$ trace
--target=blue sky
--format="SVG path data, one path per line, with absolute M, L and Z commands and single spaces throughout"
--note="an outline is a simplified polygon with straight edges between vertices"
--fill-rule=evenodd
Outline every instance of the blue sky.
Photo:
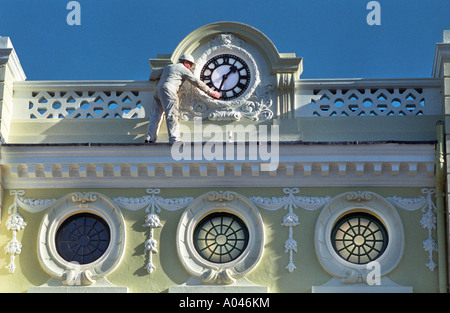
M 385 78 L 430 77 L 436 43 L 442 41 L 442 31 L 450 28 L 450 0 L 379 0 L 381 11 L 381 26 L 369 26 L 366 22 L 368 0 L 184 0 L 78 0 L 81 7 L 81 26 L 69 26 L 66 21 L 68 0 L 0 0 L 0 36 L 10 37 L 29 80 L 146 80 L 150 72 L 148 58 L 155 58 L 157 54 L 170 54 L 184 37 L 201 26 L 218 21 L 234 21 L 248 24 L 262 31 L 275 45 L 280 52 L 293 53 L 304 58 L 304 71 L 301 78 Z

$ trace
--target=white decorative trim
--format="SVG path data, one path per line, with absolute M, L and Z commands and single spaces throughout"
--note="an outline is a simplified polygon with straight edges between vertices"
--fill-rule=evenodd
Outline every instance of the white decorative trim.
M 7 64 L 11 71 L 13 79 L 13 81 L 25 81 L 26 76 L 16 52 L 10 39 L 10 37 L 0 37 L 0 64 Z
M 7 230 L 12 230 L 12 239 L 7 244 L 5 248 L 5 253 L 11 253 L 10 262 L 6 267 L 10 273 L 14 273 L 16 267 L 14 262 L 15 260 L 15 256 L 21 253 L 22 248 L 22 244 L 18 241 L 16 236 L 18 231 L 25 229 L 26 223 L 23 218 L 18 212 L 18 207 L 19 205 L 18 200 L 19 196 L 22 196 L 26 193 L 22 190 L 17 191 L 15 190 L 11 190 L 9 195 L 14 195 L 14 199 L 13 204 L 9 207 L 8 211 L 11 215 L 7 218 L 6 224 Z
M 438 115 L 442 114 L 442 107 L 436 104 L 441 98 L 442 81 L 434 78 L 410 78 L 406 79 L 337 79 L 330 80 L 324 79 L 306 79 L 296 80 L 295 87 L 297 97 L 296 108 L 296 116 L 393 116 Z
M 11 190 L 9 195 L 14 195 L 13 203 L 8 210 L 11 214 L 6 223 L 8 230 L 13 230 L 13 238 L 6 246 L 6 253 L 12 253 L 11 262 L 7 267 L 12 274 L 15 269 L 14 259 L 16 254 L 20 254 L 22 245 L 16 238 L 16 233 L 24 228 L 26 224 L 22 217 L 18 212 L 19 207 L 30 213 L 36 213 L 48 210 L 42 219 L 38 235 L 38 255 L 39 261 L 45 271 L 64 285 L 70 286 L 93 285 L 97 280 L 102 279 L 120 263 L 125 247 L 125 223 L 120 212 L 109 199 L 100 193 L 92 192 L 76 192 L 69 194 L 58 200 L 54 199 L 35 200 L 22 197 L 26 194 L 24 190 Z M 111 230 L 111 239 L 108 249 L 100 259 L 92 263 L 84 265 L 75 264 L 62 259 L 56 251 L 55 242 L 55 236 L 60 223 L 70 216 L 82 212 L 89 212 L 101 216 L 108 224 Z
M 360 88 L 350 89 L 322 89 L 312 96 L 309 104 L 302 106 L 302 115 L 307 116 L 409 116 L 423 115 L 426 105 L 425 101 L 428 94 L 421 89 L 409 88 L 404 91 L 398 87 L 392 90 L 385 88 L 381 88 L 374 90 L 369 88 L 361 90 Z
M 93 146 L 65 145 L 33 146 L 2 146 L 2 180 L 4 189 L 94 188 L 101 185 L 105 188 L 127 188 L 131 186 L 138 188 L 146 188 L 156 179 L 160 188 L 205 187 L 227 188 L 228 186 L 243 187 L 252 187 L 256 184 L 261 187 L 322 187 L 345 186 L 359 188 L 362 184 L 365 188 L 376 187 L 435 187 L 434 173 L 435 155 L 434 145 L 385 144 L 314 145 L 292 144 L 287 145 L 279 144 L 279 167 L 273 171 L 261 171 L 261 164 L 268 160 L 250 160 L 247 154 L 245 160 L 227 160 L 224 149 L 223 161 L 215 160 L 200 163 L 197 159 L 175 161 L 171 155 L 170 146 L 160 145 L 148 147 L 138 146 L 104 145 Z M 195 156 L 203 147 L 193 145 L 192 152 Z M 411 172 L 410 164 L 416 164 Z M 171 171 L 165 170 L 171 167 Z
M 429 261 L 425 264 L 427 268 L 432 272 L 438 265 L 433 259 L 433 252 L 438 252 L 438 246 L 435 240 L 432 235 L 432 230 L 436 228 L 437 220 L 435 212 L 436 212 L 436 207 L 433 202 L 432 197 L 437 191 L 433 188 L 422 188 L 421 192 L 427 196 L 423 197 L 423 196 L 416 198 L 403 198 L 395 196 L 387 198 L 392 204 L 402 209 L 409 211 L 415 211 L 420 209 L 423 213 L 422 217 L 420 221 L 421 226 L 428 231 L 428 238 L 423 241 L 423 249 L 428 253 Z
M 255 268 L 261 259 L 265 242 L 263 221 L 258 211 L 248 199 L 238 193 L 229 191 L 214 191 L 203 194 L 195 199 L 184 212 L 179 222 L 177 232 L 177 247 L 178 255 L 183 265 L 188 272 L 195 277 L 201 279 L 203 283 L 228 285 L 233 284 Z M 193 243 L 193 232 L 197 223 L 206 216 L 215 212 L 227 212 L 238 216 L 247 226 L 249 233 L 249 241 L 246 248 L 239 257 L 232 261 L 226 263 L 220 264 L 210 262 L 202 258 L 197 252 Z
M 282 226 L 288 227 L 288 238 L 285 243 L 285 253 L 289 253 L 289 263 L 285 268 L 292 273 L 296 267 L 293 261 L 293 252 L 297 252 L 297 243 L 293 238 L 293 228 L 299 224 L 299 217 L 294 213 L 294 209 L 317 210 L 325 205 L 329 206 L 341 197 L 341 208 L 337 207 L 333 210 L 347 211 L 348 203 L 357 203 L 359 208 L 373 212 L 387 224 L 401 222 L 396 214 L 380 207 L 390 204 L 408 211 L 422 210 L 423 214 L 420 224 L 428 231 L 428 237 L 423 243 L 423 248 L 429 255 L 429 262 L 425 264 L 432 272 L 437 266 L 433 259 L 433 252 L 437 252 L 437 245 L 432 236 L 432 230 L 436 228 L 436 207 L 432 200 L 435 189 L 422 188 L 422 193 L 427 195 L 415 198 L 404 198 L 396 196 L 388 197 L 383 199 L 379 196 L 369 191 L 351 191 L 334 198 L 328 197 L 311 197 L 295 196 L 300 192 L 299 188 L 283 188 L 283 193 L 287 195 L 282 197 L 250 197 L 249 199 L 239 198 L 245 203 L 267 210 L 274 211 L 282 208 L 288 211 L 283 218 Z M 148 195 L 136 198 L 126 198 L 122 197 L 114 198 L 113 201 L 122 208 L 135 211 L 145 208 L 146 215 L 144 227 L 150 228 L 149 236 L 145 243 L 145 252 L 150 254 L 145 268 L 149 274 L 156 268 L 152 262 L 152 254 L 157 252 L 157 242 L 154 238 L 154 229 L 162 227 L 158 213 L 162 210 L 174 211 L 185 208 L 193 203 L 193 197 L 175 198 L 164 198 L 157 196 L 161 189 L 146 189 Z M 53 206 L 61 205 L 62 200 L 50 199 L 29 199 L 24 197 L 25 190 L 11 190 L 9 194 L 14 195 L 14 200 L 8 211 L 11 214 L 6 223 L 7 229 L 13 231 L 13 237 L 4 250 L 11 255 L 11 261 L 7 267 L 12 274 L 15 270 L 14 257 L 21 253 L 22 245 L 16 238 L 17 232 L 24 229 L 26 224 L 23 218 L 18 212 L 19 207 L 31 213 L 37 213 L 48 209 Z M 99 200 L 100 194 L 92 192 L 85 193 L 73 193 L 63 198 L 72 203 L 79 208 L 87 208 Z M 196 199 L 203 198 L 209 203 L 223 203 L 219 207 L 226 203 L 236 201 L 236 193 L 229 191 L 212 191 Z M 83 277 L 82 283 L 92 283 L 93 281 L 88 274 L 79 273 L 75 270 L 66 274 L 66 283 L 73 283 Z M 212 270 L 208 272 L 211 281 L 234 281 L 227 271 L 219 272 Z M 396 232 L 394 238 L 403 237 Z M 364 273 L 356 271 L 358 278 Z M 377 208 L 373 210 L 374 200 Z M 383 211 L 388 211 L 385 217 Z M 402 245 L 401 240 L 397 243 Z M 316 228 L 316 237 L 318 232 Z
M 24 190 L 10 190 L 10 195 L 14 196 L 13 204 L 9 208 L 10 217 L 7 219 L 6 223 L 7 229 L 13 231 L 13 239 L 9 242 L 5 248 L 5 252 L 11 254 L 11 259 L 10 263 L 7 267 L 10 273 L 14 272 L 16 267 L 14 261 L 16 255 L 21 253 L 22 245 L 16 238 L 17 232 L 24 229 L 26 225 L 26 223 L 23 218 L 18 212 L 19 207 L 31 213 L 37 213 L 47 209 L 56 201 L 55 199 L 47 200 L 42 200 L 30 199 L 24 198 L 25 192 Z
M 47 90 L 49 91 L 32 92 L 28 99 L 29 106 L 25 112 L 21 112 L 28 119 L 66 119 L 93 118 L 97 119 L 116 118 L 133 119 L 146 117 L 146 111 L 142 103 L 146 100 L 140 91 L 135 90 L 125 91 L 104 90 L 90 91 L 85 91 Z
M 38 256 L 41 265 L 48 274 L 62 281 L 62 284 L 67 286 L 92 285 L 98 280 L 105 277 L 119 265 L 124 254 L 126 241 L 125 226 L 125 222 L 121 213 L 110 199 L 100 193 L 94 192 L 89 192 L 85 193 L 71 193 L 51 204 L 51 209 L 48 210 L 42 220 L 39 231 L 38 238 Z M 55 244 L 55 238 L 57 230 L 60 224 L 69 217 L 82 212 L 88 212 L 99 216 L 106 221 L 110 229 L 110 243 L 105 253 L 97 260 L 91 263 L 82 265 L 67 261 L 61 258 L 57 252 Z
M 288 227 L 289 231 L 289 236 L 285 243 L 285 253 L 289 253 L 289 264 L 285 267 L 289 272 L 293 272 L 296 268 L 293 262 L 293 252 L 297 252 L 297 243 L 293 238 L 293 227 L 299 225 L 298 220 L 298 216 L 293 212 L 293 208 L 297 208 L 299 207 L 306 210 L 315 210 L 320 208 L 326 204 L 331 198 L 329 197 L 311 197 L 295 196 L 293 195 L 299 193 L 299 188 L 283 188 L 283 192 L 289 196 L 268 198 L 256 197 L 251 197 L 249 200 L 259 207 L 268 210 L 273 211 L 282 208 L 288 210 L 288 213 L 284 216 L 282 226 Z
M 385 251 L 380 257 L 376 259 L 380 266 L 380 275 L 384 276 L 391 272 L 399 263 L 403 254 L 405 240 L 402 222 L 396 210 L 389 201 L 373 192 L 365 191 L 363 192 L 347 192 L 334 197 L 323 209 L 316 223 L 315 236 L 315 250 L 320 263 L 327 272 L 334 277 L 340 278 L 345 283 L 351 284 L 360 283 L 366 283 L 367 276 L 369 271 L 365 264 L 355 264 L 342 259 L 334 250 L 330 239 L 332 229 L 336 221 L 344 215 L 352 211 L 367 212 L 376 216 L 383 222 L 389 234 L 389 241 Z
M 404 198 L 396 196 L 392 196 L 394 197 L 387 197 L 386 200 L 387 200 L 397 207 L 398 207 L 404 210 L 411 211 L 415 211 L 422 208 L 427 205 L 427 199 L 423 196 L 415 198 Z
M 122 197 L 114 198 L 113 201 L 121 207 L 133 211 L 142 209 L 145 207 L 145 212 L 148 213 L 145 218 L 145 224 L 142 226 L 150 228 L 148 240 L 145 241 L 145 252 L 149 254 L 147 263 L 145 268 L 150 275 L 156 268 L 152 261 L 152 254 L 157 253 L 157 242 L 154 238 L 154 229 L 162 227 L 159 216 L 155 213 L 160 213 L 161 209 L 172 211 L 178 210 L 184 208 L 192 202 L 193 198 L 189 197 L 181 198 L 174 198 L 166 199 L 156 195 L 160 194 L 160 189 L 147 189 L 146 191 L 149 196 L 145 196 L 138 198 L 126 198 Z

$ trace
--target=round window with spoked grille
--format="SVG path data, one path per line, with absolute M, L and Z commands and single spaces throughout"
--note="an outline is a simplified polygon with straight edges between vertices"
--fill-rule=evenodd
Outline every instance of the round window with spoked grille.
M 207 216 L 200 221 L 195 228 L 193 238 L 195 248 L 199 255 L 206 260 L 215 263 L 225 263 L 230 262 L 236 259 L 243 253 L 247 246 L 249 241 L 249 232 L 246 225 L 240 218 L 235 215 L 223 212 L 217 212 Z
M 80 264 L 89 264 L 99 259 L 106 251 L 110 242 L 110 230 L 108 224 L 99 216 L 89 213 L 80 213 L 67 218 L 60 226 L 57 231 L 55 240 L 57 253 L 65 260 L 69 262 L 76 262 Z
M 340 257 L 349 262 L 356 264 L 366 264 L 377 259 L 382 255 L 386 248 L 388 243 L 388 234 L 383 223 L 374 216 L 370 214 L 361 212 L 347 214 L 336 222 L 331 232 L 331 240 L 334 250 Z

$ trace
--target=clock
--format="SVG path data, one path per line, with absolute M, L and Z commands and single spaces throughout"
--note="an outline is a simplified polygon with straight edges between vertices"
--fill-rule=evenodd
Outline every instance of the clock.
M 233 54 L 220 54 L 208 60 L 202 68 L 200 75 L 200 79 L 212 89 L 218 91 L 221 95 L 221 100 L 230 100 L 235 99 L 242 95 L 248 88 L 250 84 L 251 74 L 249 67 L 243 59 Z

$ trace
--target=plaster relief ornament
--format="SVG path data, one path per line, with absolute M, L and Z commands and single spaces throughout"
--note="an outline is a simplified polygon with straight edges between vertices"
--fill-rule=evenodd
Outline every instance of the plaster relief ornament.
M 6 267 L 10 273 L 14 273 L 16 268 L 15 263 L 15 256 L 20 254 L 22 250 L 22 245 L 17 239 L 17 232 L 22 230 L 26 227 L 26 223 L 23 218 L 18 212 L 18 197 L 24 195 L 25 191 L 19 191 L 11 190 L 10 194 L 15 196 L 13 204 L 10 206 L 8 210 L 11 215 L 7 218 L 6 225 L 7 229 L 13 232 L 11 241 L 9 241 L 5 248 L 5 253 L 11 253 L 10 262 Z
M 183 85 L 180 91 L 180 115 L 183 120 L 206 119 L 213 121 L 237 121 L 244 118 L 256 121 L 271 120 L 273 116 L 271 109 L 272 103 L 271 94 L 274 90 L 273 85 L 262 84 L 257 64 L 251 54 L 244 49 L 245 43 L 244 41 L 230 34 L 220 34 L 208 43 L 208 49 L 198 58 L 194 74 L 198 77 L 211 89 L 220 93 L 220 99 L 210 98 L 192 86 L 187 84 Z
M 438 264 L 433 259 L 433 253 L 438 251 L 437 241 L 432 237 L 432 231 L 436 229 L 437 220 L 436 213 L 437 208 L 432 199 L 436 193 L 436 189 L 432 188 L 430 189 L 424 188 L 420 191 L 426 195 L 416 198 L 403 198 L 396 196 L 387 198 L 388 201 L 400 208 L 409 211 L 421 210 L 423 214 L 421 219 L 419 222 L 423 228 L 427 230 L 428 235 L 427 239 L 423 241 L 423 248 L 428 254 L 429 261 L 425 265 L 430 271 L 434 271 Z
M 160 213 L 162 209 L 169 211 L 175 211 L 184 208 L 192 202 L 193 198 L 189 197 L 181 198 L 165 198 L 158 196 L 160 194 L 161 190 L 157 188 L 150 188 L 146 190 L 147 195 L 139 198 L 128 198 L 122 197 L 114 198 L 113 201 L 121 207 L 133 211 L 143 209 L 145 208 L 145 212 L 148 213 L 145 218 L 145 224 L 142 226 L 150 229 L 148 238 L 144 244 L 144 252 L 148 254 L 148 260 L 145 266 L 146 271 L 150 274 L 157 268 L 153 263 L 153 254 L 158 253 L 157 241 L 154 237 L 154 229 L 163 227 L 163 226 L 157 213 Z
M 285 267 L 291 274 L 296 268 L 293 259 L 293 252 L 297 253 L 297 242 L 293 237 L 293 228 L 299 224 L 299 217 L 292 211 L 299 208 L 310 211 L 316 210 L 324 206 L 331 199 L 329 196 L 325 197 L 312 197 L 296 196 L 300 192 L 300 188 L 283 188 L 283 193 L 287 195 L 282 197 L 274 197 L 270 198 L 264 197 L 251 197 L 250 199 L 256 206 L 267 210 L 274 211 L 280 209 L 284 209 L 289 212 L 283 217 L 283 223 L 280 225 L 287 227 L 289 231 L 288 238 L 285 242 L 285 253 L 289 253 L 289 264 Z

